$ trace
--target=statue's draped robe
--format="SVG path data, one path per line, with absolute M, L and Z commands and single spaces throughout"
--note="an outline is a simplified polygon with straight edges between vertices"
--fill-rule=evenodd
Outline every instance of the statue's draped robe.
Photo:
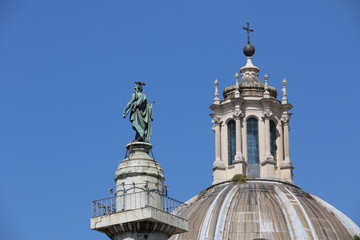
M 130 112 L 130 121 L 134 130 L 137 132 L 137 137 L 140 136 L 144 142 L 149 142 L 150 138 L 152 134 L 152 104 L 148 104 L 147 101 L 146 95 L 141 92 L 136 92 L 132 94 L 131 98 L 124 111 L 126 114 L 129 110 Z M 136 139 L 134 140 L 138 140 L 140 139 Z

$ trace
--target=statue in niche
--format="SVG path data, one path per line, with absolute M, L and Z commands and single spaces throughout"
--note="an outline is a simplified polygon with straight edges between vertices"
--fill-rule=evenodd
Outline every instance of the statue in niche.
M 123 117 L 124 119 L 130 112 L 130 120 L 132 127 L 136 132 L 135 141 L 145 142 L 149 142 L 152 134 L 152 104 L 147 102 L 146 95 L 142 93 L 143 87 L 146 83 L 139 82 L 135 82 L 134 92 L 132 95 L 130 100 L 126 106 L 124 110 Z

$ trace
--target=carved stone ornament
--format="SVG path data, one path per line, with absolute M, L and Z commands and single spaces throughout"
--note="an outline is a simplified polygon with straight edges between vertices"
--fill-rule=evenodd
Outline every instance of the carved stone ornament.
M 212 119 L 212 122 L 216 125 L 217 125 L 221 124 L 222 120 L 221 122 L 220 117 L 216 116 L 215 115 Z
M 253 71 L 246 71 L 240 75 L 242 76 L 240 77 L 244 78 L 250 76 L 256 76 L 254 77 L 258 78 L 258 73 Z
M 267 109 L 264 111 L 264 113 L 263 117 L 266 118 L 270 118 L 273 114 L 273 112 L 271 110 Z
M 239 119 L 244 117 L 244 113 L 240 110 L 235 110 L 233 114 L 233 118 L 235 119 Z
M 281 117 L 281 121 L 284 123 L 289 123 L 290 121 L 290 115 L 284 115 Z

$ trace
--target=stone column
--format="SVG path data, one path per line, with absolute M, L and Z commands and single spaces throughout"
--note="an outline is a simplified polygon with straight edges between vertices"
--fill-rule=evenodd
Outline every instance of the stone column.
M 290 160 L 290 153 L 289 134 L 289 123 L 291 114 L 288 113 L 283 115 L 281 119 L 283 127 L 283 139 L 284 155 L 284 159 L 280 166 L 281 174 L 281 180 L 288 182 L 293 183 L 293 179 L 292 172 L 293 167 Z
M 284 152 L 285 156 L 284 157 L 284 162 L 290 162 L 290 153 L 289 136 L 289 118 L 283 118 L 283 122 L 284 136 Z
M 156 192 L 163 193 L 163 189 L 165 179 L 163 171 L 158 163 L 148 155 L 153 147 L 150 143 L 142 142 L 131 142 L 126 147 L 128 154 L 127 158 L 122 161 L 118 167 L 115 174 L 116 190 L 116 211 L 118 212 L 142 208 L 150 206 L 160 209 L 163 209 L 163 198 L 161 194 L 154 194 L 149 197 L 151 192 Z M 147 168 L 142 167 L 147 165 Z
M 270 122 L 269 117 L 265 117 L 264 122 L 265 120 L 265 135 L 264 133 L 265 137 L 265 156 L 267 157 L 271 157 L 273 158 L 272 154 L 271 156 L 270 147 Z
M 281 120 L 279 120 L 276 127 L 279 134 L 277 137 L 276 142 L 278 148 L 277 149 L 277 154 L 276 159 L 279 159 L 276 161 L 277 167 L 277 175 L 280 179 L 281 178 L 280 167 L 283 161 L 284 157 L 284 153 L 283 136 L 283 129 L 282 125 Z
M 214 124 L 213 129 L 215 133 L 215 162 L 221 161 L 221 138 L 220 125 L 221 123 L 219 117 L 215 117 L 213 118 L 213 122 Z
M 285 155 L 284 162 L 289 163 L 290 163 L 290 148 L 289 133 L 289 129 L 290 115 L 285 115 L 281 118 L 282 124 L 283 122 L 284 136 L 284 153 Z
M 222 122 L 218 116 L 214 116 L 212 121 L 214 124 L 213 129 L 215 133 L 215 161 L 213 164 L 213 176 L 214 180 L 213 182 L 214 184 L 222 181 L 225 180 L 225 176 L 222 175 L 224 175 L 225 165 L 221 158 L 221 130 L 220 126 Z
M 264 112 L 264 116 L 263 117 L 265 125 L 264 133 L 265 141 L 265 154 L 261 163 L 262 169 L 261 173 L 263 173 L 261 177 L 271 179 L 276 179 L 275 169 L 275 165 L 276 163 L 273 156 L 271 155 L 270 148 L 270 117 L 274 114 L 268 109 L 267 108 Z
M 247 126 L 245 118 L 243 120 L 243 126 L 242 126 L 243 128 L 241 132 L 242 136 L 241 135 L 242 143 L 242 151 L 246 167 L 247 168 L 248 168 L 247 165 L 248 167 L 247 156 Z M 247 174 L 248 169 L 246 169 L 245 174 L 246 172 Z
M 234 117 L 236 125 L 236 153 L 234 162 L 235 166 L 235 174 L 244 174 L 245 172 L 245 164 L 244 157 L 242 153 L 242 136 L 241 125 L 241 121 L 244 116 L 244 115 L 240 110 L 236 110 L 234 113 L 233 117 Z
M 104 233 L 112 240 L 141 240 L 145 239 L 152 240 L 162 240 L 169 239 L 172 235 L 188 231 L 188 224 L 186 220 L 173 212 L 169 212 L 164 203 L 170 199 L 166 197 L 166 192 L 163 184 L 165 179 L 163 171 L 160 166 L 154 159 L 149 156 L 152 146 L 150 143 L 142 142 L 131 142 L 126 146 L 127 152 L 126 157 L 119 165 L 115 174 L 116 190 L 115 197 L 99 200 L 92 204 L 97 213 L 91 218 L 91 229 Z

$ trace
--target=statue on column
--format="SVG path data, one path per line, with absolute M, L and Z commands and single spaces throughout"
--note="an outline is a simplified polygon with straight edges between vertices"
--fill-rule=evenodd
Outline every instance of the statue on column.
M 134 92 L 132 95 L 130 100 L 126 106 L 124 110 L 123 117 L 124 119 L 130 112 L 130 120 L 132 127 L 136 132 L 135 141 L 145 142 L 149 142 L 152 134 L 152 120 L 153 122 L 152 113 L 152 104 L 147 102 L 146 95 L 142 93 L 143 87 L 141 86 L 145 86 L 145 83 L 139 82 L 135 82 Z

